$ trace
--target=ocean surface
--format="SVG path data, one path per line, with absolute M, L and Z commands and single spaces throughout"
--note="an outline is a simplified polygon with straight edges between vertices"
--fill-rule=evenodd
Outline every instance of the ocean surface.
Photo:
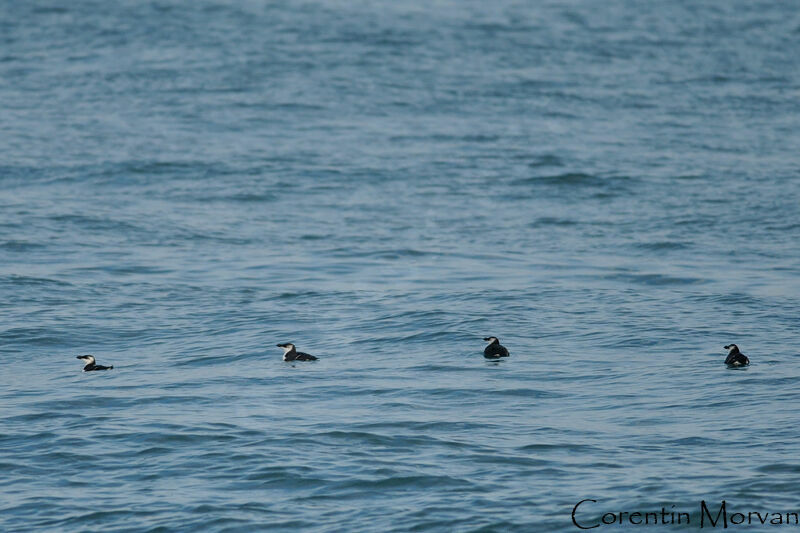
M 795 1 L 350 1 L 0 1 L 0 531 L 461 531 L 507 532 L 576 531 L 569 514 L 580 499 L 598 500 L 580 511 L 585 524 L 607 511 L 691 511 L 692 524 L 660 526 L 664 530 L 695 530 L 701 499 L 741 511 L 799 512 L 800 457 L 800 11 Z M 320 361 L 293 365 L 282 362 L 278 342 L 293 342 Z M 481 357 L 486 335 L 497 335 L 512 355 L 498 363 Z M 724 366 L 727 343 L 737 343 L 753 364 L 742 371 Z M 76 355 L 88 353 L 113 371 L 84 373 Z

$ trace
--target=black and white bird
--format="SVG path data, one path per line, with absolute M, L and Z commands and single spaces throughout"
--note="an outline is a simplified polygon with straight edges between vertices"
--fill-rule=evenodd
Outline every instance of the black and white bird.
M 483 340 L 489 342 L 489 345 L 485 348 L 484 353 L 484 357 L 488 359 L 498 359 L 502 357 L 509 357 L 509 353 L 507 349 L 499 343 L 499 339 L 493 336 L 484 338 Z
M 80 355 L 75 358 L 80 359 L 86 362 L 86 364 L 83 369 L 83 371 L 92 371 L 109 370 L 113 369 L 113 365 L 109 366 L 97 365 L 95 362 L 95 357 L 91 355 Z
M 285 343 L 281 344 L 276 345 L 284 350 L 283 361 L 314 361 L 319 359 L 314 356 L 307 353 L 301 352 L 296 351 L 295 345 L 291 343 Z
M 725 364 L 734 367 L 745 366 L 749 365 L 750 362 L 748 357 L 739 351 L 738 345 L 734 344 L 730 344 L 725 346 L 724 345 L 724 349 L 730 350 L 728 355 L 725 361 Z

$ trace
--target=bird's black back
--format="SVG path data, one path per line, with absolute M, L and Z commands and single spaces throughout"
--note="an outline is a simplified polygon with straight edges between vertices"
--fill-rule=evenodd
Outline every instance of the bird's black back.
M 318 358 L 314 356 L 307 353 L 301 352 L 296 352 L 296 356 L 295 360 L 304 361 L 311 361 L 318 360 Z
M 292 350 L 286 353 L 284 357 L 284 361 L 313 361 L 319 359 L 314 356 L 307 353 L 297 351 L 293 348 Z
M 498 342 L 494 342 L 486 347 L 484 351 L 484 357 L 491 358 L 508 357 L 509 353 L 507 349 Z
M 749 364 L 749 359 L 743 354 L 737 348 L 728 355 L 724 363 L 728 365 L 733 365 L 744 366 Z
M 113 365 L 111 366 L 107 366 L 99 365 L 92 363 L 93 364 L 86 365 L 83 370 L 86 371 L 93 371 L 108 370 L 113 369 Z

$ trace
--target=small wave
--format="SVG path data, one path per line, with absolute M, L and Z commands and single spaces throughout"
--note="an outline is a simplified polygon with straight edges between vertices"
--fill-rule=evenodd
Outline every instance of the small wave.
M 720 440 L 702 437 L 684 437 L 686 438 L 673 439 L 665 442 L 665 444 L 672 447 L 693 446 L 706 446 L 715 449 L 719 447 L 721 443 Z
M 0 277 L 0 282 L 7 283 L 13 285 L 24 286 L 28 285 L 32 286 L 43 285 L 52 285 L 66 287 L 72 286 L 72 284 L 64 281 L 47 278 L 43 278 L 27 276 L 11 275 Z
M 16 328 L 10 328 L 4 331 L 0 332 L 0 339 L 7 341 L 22 341 L 33 346 L 60 346 L 63 342 L 63 338 L 51 329 L 44 327 L 18 327 Z
M 143 228 L 128 222 L 116 219 L 106 217 L 69 213 L 67 214 L 61 214 L 50 216 L 49 219 L 60 224 L 72 224 L 96 231 L 105 231 L 126 234 L 143 231 Z
M 526 183 L 543 183 L 557 185 L 585 185 L 598 186 L 603 184 L 603 179 L 593 175 L 577 172 L 529 178 L 522 180 Z
M 516 449 L 521 451 L 530 452 L 559 452 L 580 453 L 593 454 L 602 453 L 601 449 L 594 446 L 581 444 L 559 443 L 557 444 L 531 444 L 522 446 Z
M 396 450 L 408 450 L 417 449 L 422 446 L 443 447 L 457 449 L 463 449 L 474 448 L 473 444 L 450 439 L 444 439 L 422 434 L 412 433 L 406 433 L 394 435 L 386 435 L 368 432 L 356 431 L 343 431 L 338 430 L 309 434 L 311 435 L 301 434 L 297 435 L 298 439 L 306 438 L 310 440 L 326 443 L 330 445 L 359 445 L 364 444 Z
M 564 166 L 563 161 L 559 157 L 550 154 L 546 154 L 536 158 L 532 161 L 528 163 L 528 167 L 532 168 L 545 167 L 559 167 Z
M 535 220 L 528 225 L 531 227 L 562 226 L 563 227 L 570 226 L 574 226 L 580 223 L 573 219 L 564 218 L 558 217 L 550 217 L 546 216 L 544 217 L 540 217 Z
M 623 176 L 610 176 L 606 177 L 602 176 L 577 172 L 568 172 L 559 174 L 539 176 L 535 176 L 519 179 L 512 182 L 513 185 L 545 185 L 568 188 L 604 188 L 613 190 L 617 190 L 631 182 L 631 178 Z
M 323 294 L 317 291 L 294 291 L 292 292 L 283 292 L 275 296 L 274 299 L 281 300 L 287 299 L 306 298 L 310 298 L 322 296 Z
M 66 14 L 70 10 L 64 7 L 54 6 L 40 6 L 35 8 L 31 11 L 35 14 Z
M 705 283 L 707 281 L 701 278 L 672 276 L 661 274 L 642 274 L 620 273 L 603 276 L 604 279 L 632 283 L 654 286 L 679 285 L 693 285 Z
M 507 454 L 506 455 L 471 453 L 464 458 L 471 463 L 497 465 L 507 465 L 515 467 L 551 467 L 554 463 L 553 461 L 531 457 Z
M 7 250 L 13 252 L 26 252 L 47 247 L 43 244 L 26 241 L 15 240 L 11 240 L 0 244 L 0 249 Z
M 322 42 L 333 44 L 360 44 L 392 48 L 407 48 L 419 45 L 421 43 L 404 32 L 390 29 L 372 31 L 366 30 L 360 31 L 350 30 L 341 32 L 337 35 L 323 39 Z
M 404 420 L 405 421 L 387 422 L 371 422 L 358 425 L 360 429 L 392 429 L 421 431 L 425 432 L 433 430 L 445 432 L 455 431 L 456 432 L 463 432 L 484 429 L 491 429 L 492 424 L 467 422 L 461 421 L 449 421 L 419 422 Z
M 774 474 L 780 474 L 795 475 L 800 474 L 800 464 L 777 463 L 773 463 L 757 467 L 756 470 L 763 473 Z
M 261 203 L 274 201 L 278 198 L 275 195 L 266 193 L 241 193 L 223 197 L 222 198 L 223 200 L 227 200 L 244 203 Z
M 658 242 L 637 243 L 636 247 L 644 250 L 655 251 L 680 250 L 685 249 L 690 247 L 689 243 L 676 241 L 656 241 Z
M 428 251 L 410 248 L 358 251 L 348 247 L 338 247 L 325 252 L 334 257 L 373 258 L 380 259 L 397 260 L 408 257 L 412 258 L 443 255 L 443 252 L 433 251 Z
M 37 422 L 58 419 L 73 419 L 76 415 L 56 412 L 39 412 L 37 413 L 33 413 L 8 417 L 4 419 L 8 423 L 18 423 L 29 424 Z
M 334 488 L 339 490 L 346 489 L 358 489 L 361 491 L 373 491 L 378 489 L 387 490 L 402 488 L 411 488 L 415 489 L 424 488 L 436 488 L 440 490 L 444 487 L 448 487 L 452 489 L 457 487 L 464 488 L 472 487 L 473 483 L 465 479 L 444 475 L 405 475 L 391 477 L 380 479 L 356 478 L 333 484 Z

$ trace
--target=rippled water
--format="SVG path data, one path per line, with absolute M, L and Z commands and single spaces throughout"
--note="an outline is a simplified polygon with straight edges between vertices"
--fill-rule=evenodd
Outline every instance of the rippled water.
M 598 499 L 587 520 L 606 511 L 650 511 L 665 506 L 695 513 L 702 498 L 748 510 L 795 511 L 800 448 L 797 333 L 800 319 L 799 13 L 794 2 L 483 1 L 133 2 L 16 2 L 0 0 L 0 398 L 0 529 L 7 531 L 250 531 L 269 527 L 326 531 L 566 531 L 578 500 Z M 275 343 L 290 341 L 321 359 L 316 363 L 287 365 Z M 741 371 L 725 369 L 723 344 L 736 342 L 754 363 Z M 498 335 L 513 356 L 490 363 L 481 356 L 486 335 Z M 83 373 L 75 355 L 93 352 L 111 373 Z

